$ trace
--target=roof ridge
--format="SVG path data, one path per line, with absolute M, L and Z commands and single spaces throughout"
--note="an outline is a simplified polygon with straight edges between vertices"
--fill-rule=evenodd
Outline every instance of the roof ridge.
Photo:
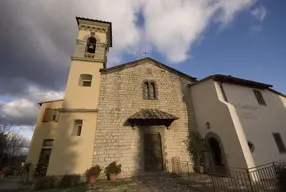
M 65 99 L 55 99 L 57 100 L 53 100 L 43 101 L 38 103 L 40 106 L 44 103 L 52 102 L 64 100 Z
M 184 77 L 193 81 L 197 81 L 195 80 L 198 78 L 190 76 L 184 73 L 169 66 L 158 61 L 154 59 L 149 57 L 144 57 L 146 58 L 140 58 L 142 59 L 135 60 L 125 63 L 115 66 L 109 68 L 101 69 L 100 68 L 100 72 L 105 73 L 109 73 L 117 71 L 123 69 L 128 68 L 140 63 L 141 62 L 145 60 L 149 60 L 153 62 L 154 62 L 154 64 L 158 66 L 166 69 L 171 71 L 175 73 L 177 73 L 177 75 L 184 76 Z

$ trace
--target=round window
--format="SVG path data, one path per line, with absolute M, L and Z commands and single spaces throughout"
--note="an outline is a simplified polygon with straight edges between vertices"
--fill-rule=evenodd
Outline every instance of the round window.
M 255 151 L 255 147 L 253 143 L 249 141 L 248 140 L 248 145 L 251 152 L 254 152 Z

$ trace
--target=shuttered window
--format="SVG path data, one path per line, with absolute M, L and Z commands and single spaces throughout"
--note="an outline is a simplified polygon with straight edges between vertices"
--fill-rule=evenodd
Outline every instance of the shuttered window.
M 59 118 L 59 111 L 56 109 L 46 108 L 43 116 L 42 122 L 48 122 L 53 121 L 57 122 Z
M 46 108 L 44 113 L 42 121 L 45 122 L 47 122 L 51 121 L 52 109 L 48 108 Z
M 263 97 L 261 92 L 257 90 L 253 90 L 253 91 L 258 103 L 261 105 L 265 105 L 266 107 L 266 103 Z
M 52 112 L 52 121 L 58 122 L 59 115 L 59 111 L 57 109 L 53 109 Z
M 286 151 L 286 149 L 281 136 L 280 133 L 272 133 L 272 134 L 277 145 L 278 149 L 280 153 L 285 153 Z
M 79 80 L 79 86 L 90 87 L 91 87 L 92 81 L 92 75 L 88 74 L 81 74 Z

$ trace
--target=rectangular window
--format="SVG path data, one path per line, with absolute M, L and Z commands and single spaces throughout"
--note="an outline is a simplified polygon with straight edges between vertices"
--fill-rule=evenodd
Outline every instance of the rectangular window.
M 272 133 L 272 134 L 277 145 L 278 149 L 280 153 L 285 153 L 286 151 L 286 149 L 282 139 L 280 133 Z
M 260 105 L 265 105 L 266 107 L 266 103 L 263 97 L 261 92 L 257 90 L 253 90 L 254 93 L 257 100 Z
M 43 146 L 53 146 L 54 139 L 44 139 L 43 144 Z
M 79 86 L 90 87 L 92 83 L 92 75 L 88 74 L 81 74 L 79 80 Z
M 46 166 L 48 166 L 51 153 L 51 149 L 42 149 L 40 155 L 38 163 L 39 164 L 42 166 L 48 167 Z
M 91 85 L 91 81 L 87 80 L 83 80 L 83 82 L 82 86 L 90 87 Z
M 56 109 L 54 109 L 46 108 L 43 116 L 42 122 L 48 122 L 53 121 L 57 122 L 58 120 L 59 115 L 59 111 Z
M 74 128 L 73 135 L 76 136 L 81 136 L 82 128 L 82 120 L 75 120 L 74 124 Z
M 59 114 L 59 110 L 55 109 L 53 109 L 52 112 L 52 121 L 58 122 Z

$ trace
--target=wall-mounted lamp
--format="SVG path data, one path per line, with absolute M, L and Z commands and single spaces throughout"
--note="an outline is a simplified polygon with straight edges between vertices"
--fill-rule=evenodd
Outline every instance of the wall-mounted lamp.
M 210 129 L 210 123 L 207 121 L 205 125 L 206 125 L 207 129 Z

